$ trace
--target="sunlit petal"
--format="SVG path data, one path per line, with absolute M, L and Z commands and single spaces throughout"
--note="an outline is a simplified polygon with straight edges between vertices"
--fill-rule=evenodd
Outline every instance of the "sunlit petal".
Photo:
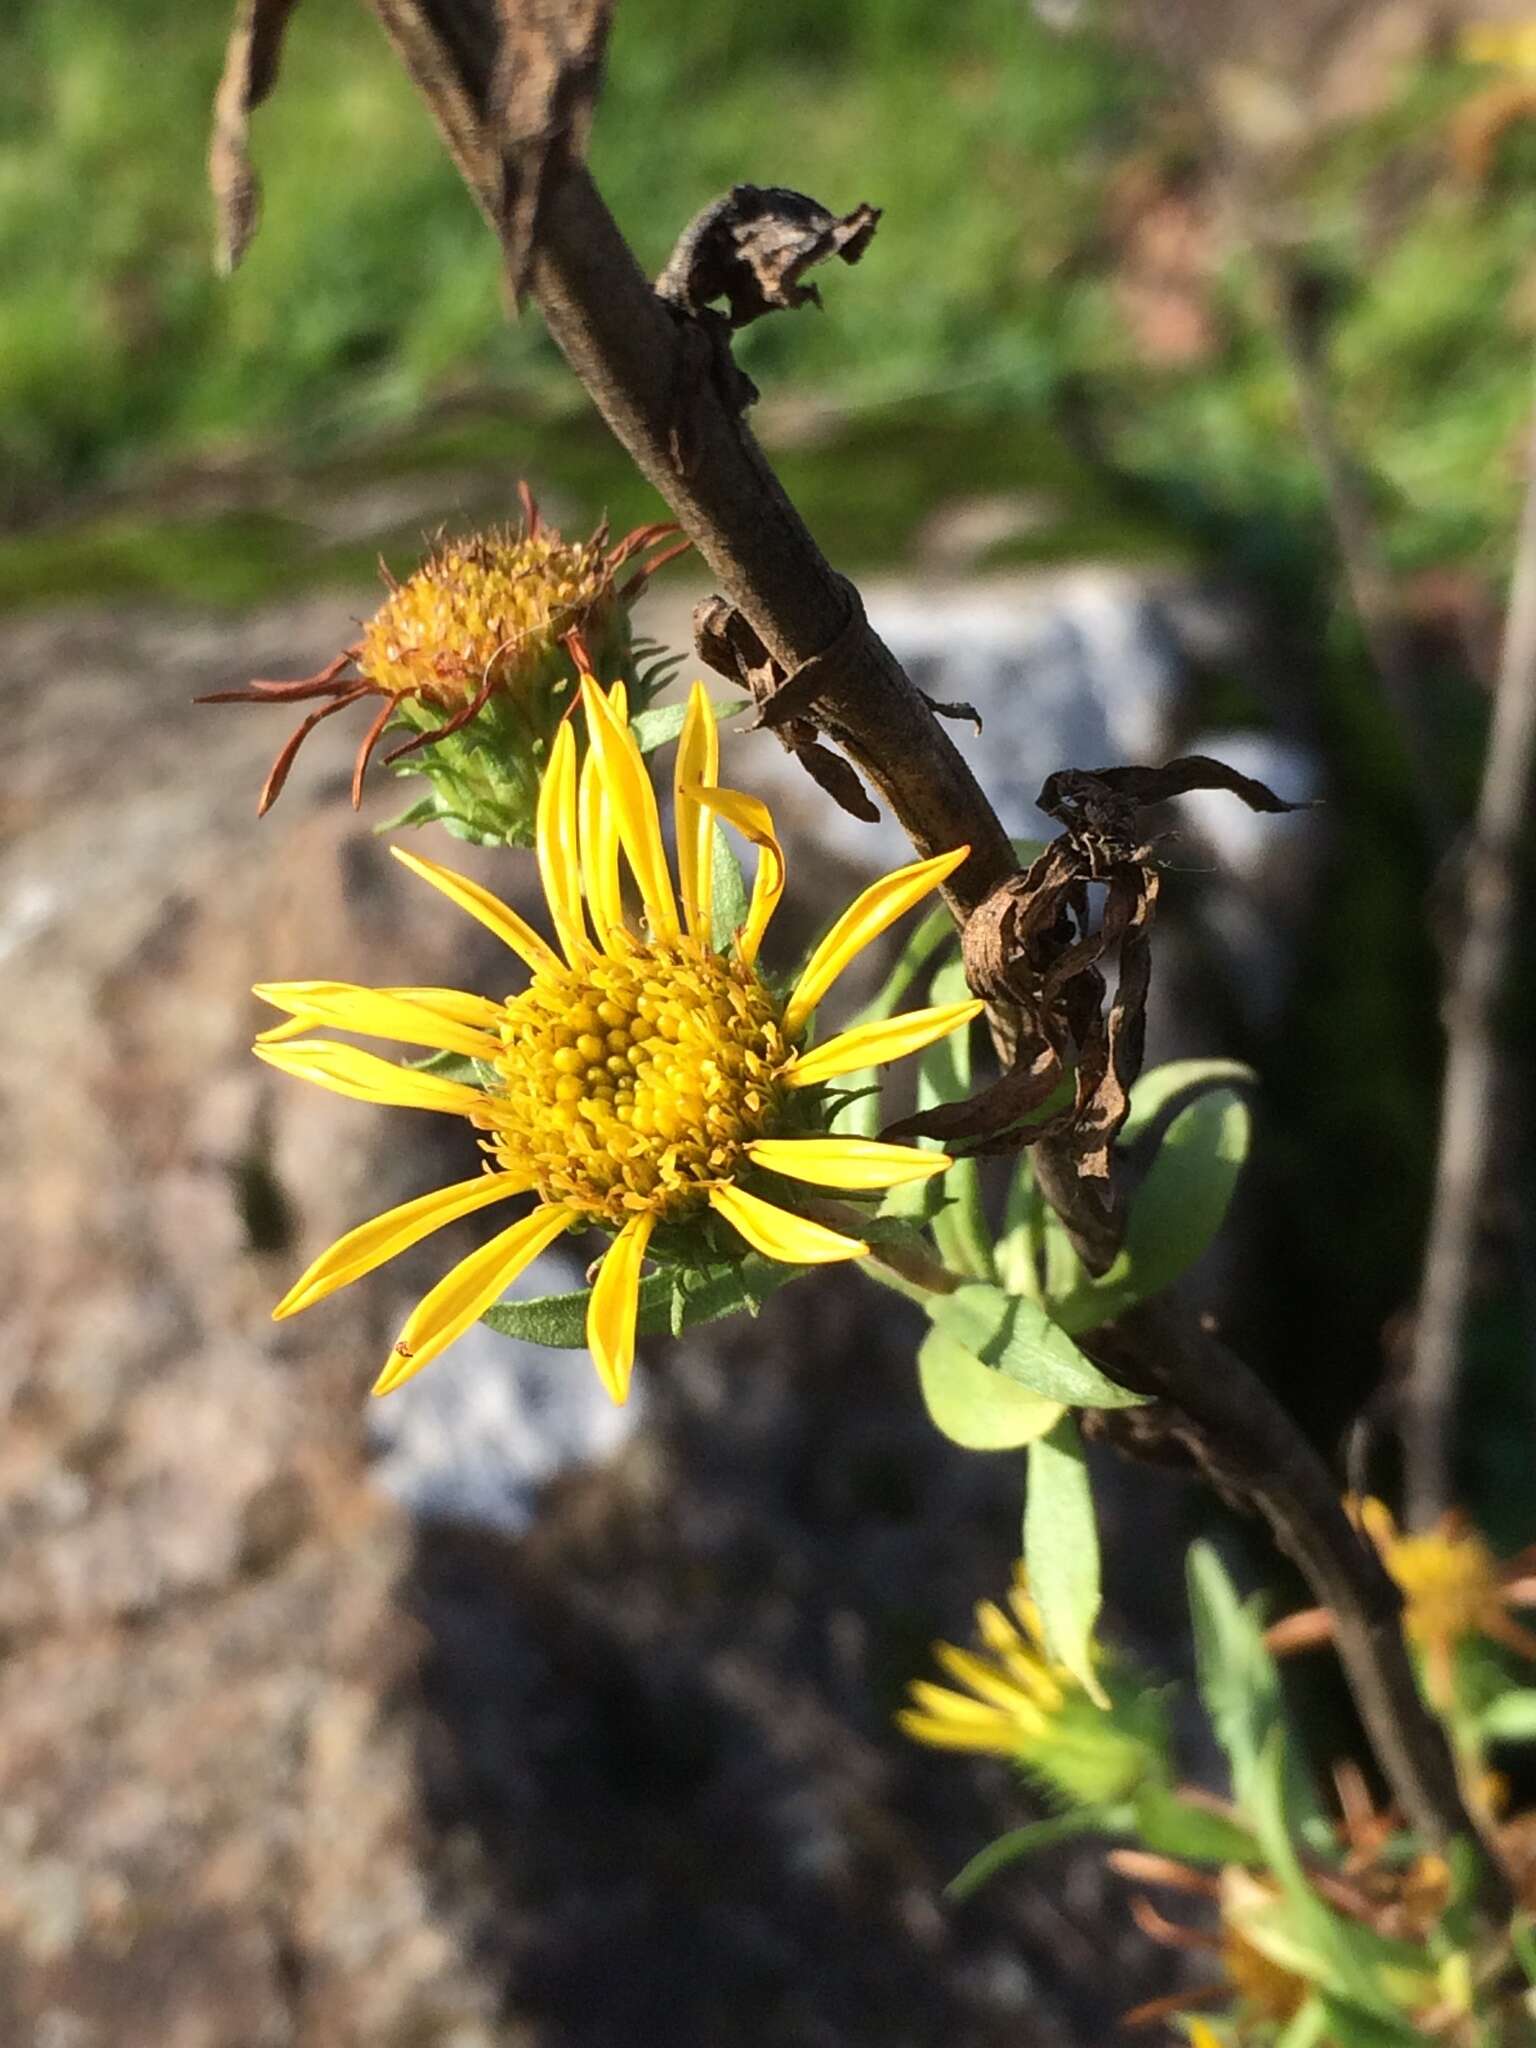
M 738 955 L 749 965 L 755 962 L 764 934 L 783 893 L 786 872 L 784 858 L 768 808 L 759 799 L 738 791 L 720 788 L 693 792 L 704 807 L 736 828 L 760 850 L 747 918 L 737 939 Z
M 902 1709 L 894 1717 L 897 1726 L 908 1736 L 931 1746 L 969 1752 L 1010 1753 L 1017 1746 L 1005 1717 L 993 1712 L 985 1723 L 972 1724 L 937 1719 L 909 1709 Z
M 604 1385 L 614 1402 L 621 1405 L 627 1397 L 634 1360 L 641 1267 L 656 1218 L 642 1213 L 627 1222 L 601 1261 L 589 1301 L 586 1328 L 589 1349 Z
M 319 1256 L 272 1311 L 274 1321 L 294 1315 L 362 1277 L 442 1227 L 495 1202 L 529 1190 L 533 1177 L 495 1171 L 431 1192 L 393 1208 L 348 1232 Z
M 710 1189 L 709 1203 L 752 1247 L 766 1257 L 789 1264 L 819 1264 L 868 1255 L 868 1245 L 785 1210 L 735 1186 L 722 1184 Z
M 968 845 L 893 871 L 863 891 L 814 951 L 787 1005 L 784 1021 L 786 1033 L 794 1037 L 846 966 L 869 944 L 961 865 L 970 852 Z
M 812 1085 L 885 1063 L 918 1051 L 972 1020 L 985 1007 L 978 999 L 964 1002 L 934 1006 L 855 1027 L 837 1035 L 795 1060 L 782 1076 L 783 1085 L 794 1088 Z
M 384 1106 L 422 1108 L 472 1116 L 484 1112 L 486 1098 L 482 1090 L 416 1069 L 403 1067 L 361 1049 L 324 1040 L 300 1041 L 276 1045 L 259 1043 L 252 1047 L 257 1057 L 282 1072 L 304 1079 L 344 1096 Z
M 591 746 L 598 759 L 600 777 L 615 812 L 620 839 L 639 886 L 653 938 L 664 941 L 680 936 L 676 902 L 668 870 L 654 788 L 637 752 L 631 747 L 627 725 L 617 716 L 593 678 L 583 676 L 581 686 Z
M 478 1059 L 489 1059 L 498 1051 L 499 1039 L 390 992 L 338 983 L 311 981 L 255 984 L 253 992 L 266 1003 L 312 1025 L 347 1030 Z M 273 1043 L 269 1035 L 259 1042 Z
M 825 1187 L 852 1190 L 880 1190 L 922 1181 L 948 1168 L 954 1162 L 943 1154 L 914 1147 L 844 1136 L 757 1140 L 747 1148 L 753 1164 L 782 1175 Z
M 706 944 L 710 938 L 713 891 L 713 821 L 699 800 L 699 789 L 715 787 L 718 777 L 719 741 L 715 719 L 703 682 L 693 682 L 674 766 L 674 808 L 678 869 L 687 930 Z
M 619 865 L 619 842 L 615 812 L 607 797 L 599 771 L 596 751 L 589 747 L 581 769 L 579 784 L 579 816 L 583 883 L 589 912 L 597 940 L 610 956 L 622 949 L 625 924 Z
M 588 953 L 586 927 L 583 915 L 578 835 L 576 741 L 569 721 L 563 721 L 557 731 L 539 788 L 535 837 L 537 862 L 549 911 L 567 959 L 575 967 Z
M 459 1263 L 424 1297 L 408 1319 L 372 1392 L 380 1395 L 392 1392 L 439 1356 L 493 1304 L 532 1260 L 561 1234 L 571 1220 L 571 1212 L 563 1206 L 542 1204 Z
M 389 849 L 394 857 L 490 930 L 536 972 L 542 969 L 559 969 L 560 963 L 557 954 L 519 915 L 482 886 L 396 844 Z

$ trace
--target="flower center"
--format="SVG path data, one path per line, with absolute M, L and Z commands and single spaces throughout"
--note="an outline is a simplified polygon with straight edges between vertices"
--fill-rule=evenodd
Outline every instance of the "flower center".
M 537 973 L 527 992 L 507 1003 L 497 1068 L 502 1086 L 487 1096 L 494 1154 L 508 1170 L 533 1172 L 541 1197 L 617 1223 L 640 1211 L 674 1217 L 704 1201 L 708 1187 L 737 1173 L 747 1145 L 771 1130 L 782 1100 L 778 1077 L 790 1056 L 776 1005 L 752 971 L 687 938 L 659 946 L 632 940 L 622 956 Z
M 395 590 L 363 630 L 358 667 L 378 688 L 396 697 L 420 696 L 446 710 L 470 699 L 492 673 L 499 688 L 540 663 L 554 648 L 558 635 L 576 624 L 590 624 L 590 615 L 611 593 L 611 579 L 599 550 L 569 544 L 552 535 L 522 536 L 512 532 L 490 534 L 448 546 Z

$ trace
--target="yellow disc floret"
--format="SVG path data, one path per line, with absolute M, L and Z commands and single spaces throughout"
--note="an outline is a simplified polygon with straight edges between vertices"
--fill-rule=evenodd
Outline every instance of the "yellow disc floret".
M 504 1167 L 531 1174 L 541 1198 L 617 1225 L 640 1211 L 671 1218 L 704 1204 L 710 1187 L 740 1171 L 748 1144 L 771 1133 L 784 1095 L 777 1078 L 790 1056 L 776 1005 L 752 969 L 687 936 L 664 946 L 637 942 L 581 968 L 546 967 L 506 1009 L 501 1050 L 494 1063 L 503 1085 L 486 1100 L 493 1149 Z
M 593 633 L 597 615 L 616 602 L 611 574 L 601 546 L 565 542 L 556 533 L 499 529 L 445 545 L 392 594 L 363 630 L 356 661 L 364 677 L 394 698 L 421 697 L 447 710 L 486 688 L 512 684 L 531 653 L 540 660 L 563 632 L 578 626 Z

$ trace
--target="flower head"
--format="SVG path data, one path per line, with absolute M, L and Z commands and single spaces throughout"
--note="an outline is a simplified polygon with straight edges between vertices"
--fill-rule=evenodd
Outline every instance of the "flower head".
M 990 1753 L 1020 1763 L 1074 1803 L 1092 1804 L 1123 1798 L 1161 1768 L 1164 1732 L 1157 1697 L 1142 1691 L 1121 1698 L 1111 1691 L 1109 1708 L 1095 1704 L 1074 1675 L 1051 1655 L 1021 1562 L 1008 1595 L 1009 1612 L 987 1600 L 975 1607 L 977 1630 L 987 1655 L 939 1642 L 933 1656 L 964 1692 L 918 1680 L 909 1685 L 911 1705 L 895 1717 L 905 1733 L 932 1746 Z
M 626 679 L 632 697 L 645 694 L 633 657 L 627 607 L 648 577 L 687 542 L 650 554 L 621 587 L 618 569 L 676 532 L 667 524 L 636 529 L 611 548 L 601 526 L 587 542 L 570 543 L 542 522 L 532 494 L 523 486 L 521 524 L 442 541 L 403 584 L 384 572 L 390 593 L 354 643 L 314 676 L 292 682 L 254 681 L 244 689 L 216 692 L 200 702 L 325 700 L 302 720 L 280 752 L 258 801 L 261 814 L 277 799 L 304 738 L 320 721 L 346 706 L 371 697 L 377 708 L 356 755 L 351 792 L 356 806 L 371 755 L 388 727 L 409 727 L 413 733 L 385 759 L 429 776 L 434 791 L 410 822 L 433 818 L 465 837 L 492 843 L 531 843 L 539 781 L 556 728 L 575 697 L 579 668 L 569 644 L 574 636 L 587 664 Z
M 537 803 L 537 860 L 557 946 L 479 885 L 395 847 L 397 858 L 499 936 L 530 972 L 526 988 L 500 1001 L 456 991 L 358 988 L 324 981 L 260 986 L 256 993 L 291 1017 L 256 1043 L 269 1064 L 348 1096 L 463 1115 L 481 1132 L 486 1168 L 477 1178 L 418 1198 L 351 1232 L 315 1261 L 275 1310 L 281 1318 L 313 1304 L 449 1222 L 503 1199 L 532 1193 L 534 1208 L 452 1269 L 410 1316 L 374 1391 L 389 1392 L 443 1352 L 563 1230 L 592 1225 L 616 1234 L 599 1267 L 588 1310 L 587 1340 L 608 1391 L 622 1401 L 632 1372 L 641 1268 L 650 1251 L 704 1233 L 786 1264 L 809 1265 L 865 1255 L 867 1243 L 785 1206 L 778 1182 L 847 1191 L 878 1190 L 925 1178 L 951 1163 L 935 1152 L 830 1134 L 819 1111 L 821 1084 L 919 1049 L 971 1020 L 980 1002 L 948 1003 L 846 1031 L 809 1050 L 804 1043 L 811 1014 L 847 963 L 961 864 L 967 847 L 901 868 L 869 887 L 830 929 L 785 999 L 758 972 L 758 951 L 784 886 L 784 860 L 765 805 L 717 784 L 718 734 L 702 684 L 693 687 L 679 744 L 675 781 L 678 887 L 669 872 L 655 793 L 628 721 L 622 684 L 608 696 L 586 675 L 579 689 L 589 745 L 580 768 L 572 721 L 559 725 Z M 716 944 L 712 852 L 717 817 L 741 831 L 759 850 L 751 900 L 740 928 Z M 293 1036 L 319 1025 L 389 1038 L 470 1061 L 472 1080 L 395 1064 L 336 1041 Z M 624 866 L 644 907 L 639 929 L 626 916 Z
M 1352 1504 L 1352 1511 L 1402 1594 L 1404 1632 L 1424 1660 L 1428 1689 L 1437 1705 L 1451 1704 L 1456 1656 L 1461 1645 L 1481 1635 L 1527 1658 L 1536 1659 L 1536 1635 L 1511 1618 L 1510 1607 L 1536 1603 L 1536 1553 L 1528 1552 L 1502 1563 L 1479 1532 L 1458 1511 L 1447 1512 L 1432 1528 L 1415 1533 L 1401 1532 L 1391 1512 L 1379 1498 L 1367 1497 Z M 1283 1653 L 1326 1639 L 1333 1626 L 1328 1611 L 1314 1608 L 1284 1619 L 1267 1632 L 1271 1647 Z

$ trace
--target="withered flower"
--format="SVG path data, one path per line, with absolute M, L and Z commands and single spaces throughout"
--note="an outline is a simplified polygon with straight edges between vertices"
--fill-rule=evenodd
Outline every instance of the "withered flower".
M 439 821 L 458 836 L 487 843 L 532 844 L 539 783 L 556 730 L 576 697 L 581 664 L 567 643 L 573 638 L 590 666 L 626 683 L 633 711 L 644 708 L 653 680 L 638 672 L 628 608 L 653 572 L 688 546 L 686 540 L 658 547 L 676 533 L 669 523 L 636 528 L 611 547 L 603 525 L 585 542 L 568 542 L 543 522 L 529 488 L 521 484 L 522 518 L 517 525 L 441 541 L 403 584 L 381 565 L 390 593 L 356 640 L 313 676 L 290 681 L 260 679 L 203 697 L 198 702 L 318 702 L 283 744 L 260 794 L 258 815 L 274 803 L 309 732 L 337 711 L 371 698 L 378 708 L 355 753 L 351 800 L 358 806 L 367 765 L 387 729 L 409 728 L 411 735 L 384 757 L 386 765 L 426 774 L 434 790 L 400 822 Z M 622 585 L 617 573 L 642 556 Z

